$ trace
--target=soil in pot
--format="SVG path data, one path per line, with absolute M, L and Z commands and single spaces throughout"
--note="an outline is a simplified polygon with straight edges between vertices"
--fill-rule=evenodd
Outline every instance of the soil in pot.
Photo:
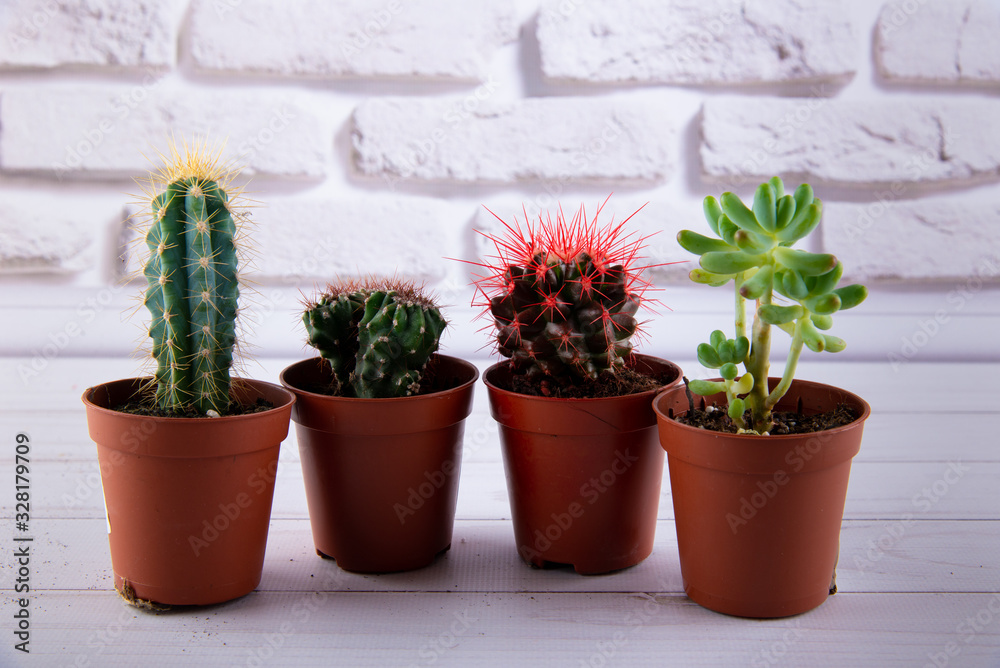
M 363 399 L 331 396 L 314 390 L 329 386 L 329 368 L 318 358 L 302 361 L 283 370 L 280 381 L 298 396 L 293 418 L 296 424 L 314 544 L 319 555 L 332 558 L 345 570 L 364 573 L 382 573 L 410 570 L 426 566 L 450 546 L 459 486 L 465 418 L 470 414 L 474 385 L 479 373 L 475 366 L 456 358 L 435 354 L 430 364 L 435 392 L 407 397 L 383 399 Z
M 531 396 L 505 389 L 513 386 L 509 366 L 501 362 L 484 373 L 493 417 L 498 421 L 517 549 L 523 560 L 536 567 L 569 565 L 581 574 L 598 574 L 626 568 L 644 560 L 652 552 L 663 467 L 663 451 L 658 445 L 651 401 L 657 389 L 611 398 L 580 399 Z M 637 371 L 669 382 L 680 382 L 680 370 L 670 362 L 636 354 L 631 361 Z
M 823 603 L 832 591 L 839 551 L 839 538 L 852 458 L 859 452 L 863 425 L 871 410 L 860 397 L 831 386 L 796 380 L 777 409 L 810 415 L 836 410 L 845 403 L 858 417 L 849 424 L 816 433 L 762 436 L 718 432 L 682 424 L 675 419 L 690 408 L 683 385 L 658 394 L 654 404 L 659 424 L 661 443 L 667 453 L 682 575 L 686 594 L 702 606 L 727 614 L 759 618 L 788 616 L 805 612 Z M 718 396 L 706 398 L 708 403 L 725 400 Z
M 805 413 L 800 396 L 794 411 L 772 411 L 773 427 L 768 431 L 769 435 L 801 434 L 819 432 L 847 425 L 858 419 L 859 415 L 853 406 L 846 403 L 840 404 L 831 410 L 815 413 Z M 718 432 L 735 434 L 739 432 L 739 427 L 728 415 L 725 403 L 714 401 L 708 404 L 704 397 L 695 397 L 689 390 L 687 394 L 689 409 L 673 418 L 686 425 Z M 744 414 L 744 424 L 752 424 L 752 413 L 748 409 Z M 688 381 L 684 378 L 685 387 Z
M 571 384 L 559 384 L 552 379 L 544 376 L 530 378 L 520 374 L 512 374 L 498 377 L 498 382 L 503 383 L 502 389 L 526 395 L 547 397 L 588 399 L 614 397 L 659 390 L 668 385 L 677 378 L 671 372 L 661 372 L 651 369 L 646 374 L 627 367 L 614 374 L 605 374 L 596 379 L 578 380 Z

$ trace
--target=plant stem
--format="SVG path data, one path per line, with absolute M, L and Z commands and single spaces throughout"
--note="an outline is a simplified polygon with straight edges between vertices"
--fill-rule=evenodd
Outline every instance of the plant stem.
M 741 295 L 740 290 L 745 278 L 745 273 L 736 274 L 735 283 L 735 340 L 746 336 L 746 318 L 745 305 L 746 299 Z
M 769 359 L 771 326 L 762 320 L 758 314 L 761 306 L 771 304 L 773 291 L 769 289 L 757 300 L 757 311 L 754 316 L 751 348 L 746 368 L 754 377 L 754 386 L 746 398 L 746 402 L 751 411 L 754 431 L 761 434 L 769 431 L 772 425 L 770 408 L 767 404 L 768 390 Z
M 801 333 L 801 325 L 797 321 L 792 339 L 788 357 L 783 375 L 780 382 L 768 396 L 765 406 L 769 412 L 787 392 L 792 382 L 804 343 Z

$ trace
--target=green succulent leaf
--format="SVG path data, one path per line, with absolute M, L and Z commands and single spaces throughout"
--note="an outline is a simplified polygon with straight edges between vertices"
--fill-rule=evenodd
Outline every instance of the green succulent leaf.
M 753 202 L 753 213 L 759 225 L 768 233 L 773 233 L 776 228 L 776 198 L 774 188 L 768 183 L 758 185 Z
M 811 253 L 803 250 L 784 247 L 779 247 L 774 250 L 775 260 L 783 266 L 795 270 L 804 276 L 818 276 L 833 270 L 838 261 L 834 255 L 825 253 Z
M 805 316 L 805 309 L 799 305 L 783 306 L 770 304 L 772 305 L 763 305 L 758 309 L 758 313 L 765 322 L 772 325 L 779 325 L 791 322 Z
M 700 343 L 697 348 L 697 354 L 699 362 L 704 366 L 708 368 L 718 368 L 722 366 L 723 362 L 715 348 L 707 343 Z
M 809 298 L 804 301 L 804 306 L 812 312 L 821 315 L 831 315 L 840 309 L 841 305 L 841 300 L 839 296 L 832 293 Z
M 709 341 L 711 346 L 717 350 L 718 350 L 722 343 L 726 341 L 725 333 L 721 330 L 716 329 L 710 335 Z
M 734 380 L 738 374 L 738 368 L 734 363 L 729 362 L 722 365 L 719 370 L 721 377 L 728 381 Z
M 833 318 L 829 315 L 814 314 L 811 315 L 811 319 L 818 329 L 825 330 L 829 330 L 833 324 Z
M 740 289 L 740 293 L 744 298 L 757 300 L 768 290 L 772 287 L 774 272 L 773 265 L 767 264 L 762 267 L 741 285 Z
M 722 237 L 719 227 L 719 221 L 723 213 L 722 209 L 715 197 L 711 196 L 707 196 L 703 201 L 703 212 L 708 223 L 713 232 Z
M 796 210 L 801 211 L 810 205 L 815 199 L 813 190 L 809 184 L 801 184 L 795 191 L 793 196 L 796 206 Z
M 692 393 L 702 396 L 710 396 L 721 392 L 725 392 L 726 388 L 725 383 L 717 381 L 710 381 L 699 379 L 694 379 L 689 381 L 688 386 Z
M 726 252 L 709 252 L 701 256 L 700 264 L 702 268 L 710 272 L 721 274 L 736 274 L 751 268 L 763 265 L 768 260 L 764 255 L 749 254 L 739 251 L 730 251 Z
M 772 187 L 774 194 L 776 200 L 779 200 L 785 195 L 783 182 L 781 178 L 776 176 L 770 178 L 768 183 Z
M 795 213 L 796 205 L 794 198 L 790 195 L 785 195 L 778 200 L 777 205 L 776 228 L 779 231 L 787 227 L 791 221 Z
M 696 283 L 709 285 L 713 287 L 718 287 L 725 284 L 735 277 L 731 274 L 718 274 L 706 271 L 704 269 L 696 268 L 689 272 L 689 279 Z
M 730 192 L 725 192 L 721 198 L 721 205 L 724 212 L 730 220 L 740 228 L 752 233 L 762 235 L 766 234 L 766 231 L 757 220 L 753 211 L 746 207 L 739 197 Z
M 740 250 L 749 253 L 756 254 L 765 252 L 775 246 L 772 240 L 749 233 L 743 230 L 738 230 L 733 237 L 736 247 Z
M 789 269 L 784 269 L 776 272 L 776 287 L 779 275 L 780 277 L 780 292 L 787 297 L 796 300 L 805 299 L 808 295 L 808 288 L 803 278 L 797 271 Z
M 865 286 L 857 284 L 854 284 L 833 290 L 833 293 L 837 295 L 841 300 L 840 310 L 844 310 L 853 308 L 865 300 L 867 296 L 868 292 Z
M 744 400 L 736 397 L 730 404 L 727 413 L 730 418 L 735 422 L 741 419 L 746 409 Z
M 730 363 L 735 361 L 735 341 L 728 339 L 717 345 L 717 351 L 721 360 L 725 363 Z
M 817 296 L 826 294 L 835 288 L 843 274 L 843 263 L 838 260 L 834 268 L 827 272 L 818 276 L 814 277 L 812 281 L 808 281 L 810 296 Z
M 729 217 L 724 214 L 719 218 L 718 224 L 720 236 L 729 244 L 735 246 L 735 235 L 740 229 L 737 225 L 730 220 Z
M 741 395 L 750 392 L 754 385 L 754 378 L 752 374 L 748 372 L 743 375 L 739 380 L 730 387 L 730 391 L 734 394 Z
M 800 321 L 799 327 L 802 338 L 806 346 L 814 352 L 822 352 L 825 348 L 826 342 L 825 335 L 818 331 L 818 330 L 809 318 Z
M 741 363 L 745 360 L 749 352 L 750 342 L 748 338 L 744 336 L 740 336 L 735 340 L 734 353 L 734 362 Z
M 827 334 L 822 334 L 825 342 L 825 350 L 828 352 L 834 353 L 843 351 L 846 347 L 846 343 L 843 339 Z
M 712 238 L 689 230 L 683 230 L 678 233 L 677 238 L 679 244 L 687 251 L 697 255 L 702 255 L 708 252 L 732 252 L 734 248 L 721 239 Z
M 810 204 L 803 206 L 797 204 L 796 212 L 790 223 L 775 235 L 784 245 L 790 245 L 810 234 L 818 224 L 822 216 L 822 202 L 817 199 Z

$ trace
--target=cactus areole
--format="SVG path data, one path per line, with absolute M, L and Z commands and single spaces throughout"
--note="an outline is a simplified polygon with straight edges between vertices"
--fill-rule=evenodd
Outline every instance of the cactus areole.
M 533 224 L 525 213 L 524 227 L 515 219 L 511 225 L 493 214 L 505 227 L 499 235 L 484 234 L 493 244 L 497 253 L 478 265 L 487 273 L 476 276 L 477 302 L 494 319 L 497 351 L 509 360 L 513 372 L 532 378 L 553 378 L 566 385 L 620 372 L 633 348 L 632 340 L 641 327 L 636 317 L 650 283 L 642 278 L 643 267 L 637 265 L 646 239 L 624 231 L 630 216 L 621 222 L 597 223 L 607 199 L 589 220 L 583 205 L 569 221 L 559 209 L 554 217 L 545 213 Z
M 346 281 L 329 285 L 326 291 L 314 302 L 307 304 L 302 317 L 310 343 L 332 367 L 335 383 L 334 394 L 359 398 L 385 398 L 407 396 L 418 393 L 421 377 L 432 353 L 437 352 L 440 336 L 447 324 L 436 305 L 413 284 L 402 280 L 372 278 L 365 281 Z
M 143 271 L 148 283 L 144 301 L 152 316 L 149 333 L 153 341 L 152 355 L 155 359 L 156 404 L 163 410 L 176 412 L 193 408 L 202 413 L 225 411 L 229 403 L 230 369 L 232 365 L 239 291 L 236 246 L 237 224 L 231 209 L 233 194 L 225 189 L 233 175 L 232 169 L 219 165 L 219 153 L 208 152 L 202 144 L 190 148 L 184 145 L 183 154 L 174 147 L 170 165 L 149 177 L 150 223 L 144 239 L 150 253 Z

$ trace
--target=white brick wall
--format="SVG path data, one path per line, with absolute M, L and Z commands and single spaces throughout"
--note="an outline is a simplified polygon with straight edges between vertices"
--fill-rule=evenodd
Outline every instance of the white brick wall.
M 4 39 L 0 40 L 0 68 L 51 68 L 73 66 L 89 66 L 125 70 L 147 69 L 164 70 L 174 65 L 177 35 L 175 17 L 182 0 L 102 0 L 98 2 L 86 0 L 5 0 L 0 6 L 0 23 L 3 27 Z
M 226 140 L 247 167 L 247 175 L 319 179 L 325 176 L 332 134 L 325 124 L 297 101 L 298 95 L 273 96 L 259 93 L 199 91 L 179 95 L 166 87 L 163 79 L 149 78 L 132 87 L 48 89 L 37 88 L 0 92 L 0 106 L 3 122 L 0 162 L 7 173 L 31 173 L 53 178 L 126 178 L 140 174 L 151 164 L 146 156 L 155 157 L 157 151 L 165 151 L 170 136 L 191 137 L 202 135 Z
M 747 177 L 765 180 L 772 174 L 794 173 L 819 182 L 865 187 L 882 183 L 965 182 L 1000 177 L 1000 101 L 976 99 L 940 99 L 908 98 L 858 101 L 821 98 L 782 99 L 762 97 L 743 99 L 724 97 L 707 100 L 703 113 L 701 154 L 705 176 L 729 180 Z
M 823 247 L 838 256 L 845 264 L 848 279 L 862 277 L 865 281 L 874 278 L 899 279 L 910 281 L 939 279 L 957 282 L 979 274 L 992 263 L 994 275 L 1000 270 L 1000 197 L 987 202 L 967 202 L 956 196 L 937 197 L 915 201 L 898 201 L 893 198 L 893 189 L 888 189 L 875 202 L 863 204 L 836 203 L 824 214 Z
M 368 0 L 281 0 L 194 0 L 189 37 L 191 55 L 197 67 L 205 71 L 320 77 L 407 77 L 476 80 L 483 78 L 496 48 L 517 38 L 511 2 L 505 0 L 482 3 L 465 0 L 389 0 L 384 3 L 373 3 Z M 446 42 L 449 48 L 434 48 L 429 39 Z
M 545 0 L 539 13 L 538 30 L 543 73 L 551 79 L 584 82 L 655 82 L 709 84 L 713 83 L 748 84 L 763 82 L 826 80 L 845 81 L 854 75 L 859 54 L 857 33 L 849 15 L 836 3 L 805 3 L 798 0 L 770 0 L 765 3 L 746 0 L 590 0 L 581 4 L 559 0 Z
M 876 52 L 879 73 L 888 80 L 918 82 L 951 83 L 978 82 L 995 84 L 1000 82 L 1000 48 L 996 48 L 995 40 L 1000 28 L 1000 4 L 992 0 L 957 0 L 919 3 L 912 0 L 908 3 L 896 2 L 885 4 L 879 18 L 876 30 L 877 43 Z
M 501 183 L 544 180 L 618 182 L 660 182 L 672 171 L 670 147 L 676 136 L 661 104 L 638 106 L 611 99 L 573 98 L 530 99 L 516 102 L 496 102 L 487 98 L 490 88 L 482 86 L 484 101 L 475 96 L 451 99 L 387 98 L 364 101 L 354 113 L 352 134 L 355 166 L 361 174 L 380 177 L 390 186 L 401 180 Z
M 646 255 L 662 306 L 650 319 L 647 352 L 686 359 L 709 330 L 729 322 L 730 295 L 687 284 L 685 273 L 693 264 L 673 239 L 681 228 L 703 229 L 701 198 L 730 189 L 748 198 L 759 181 L 780 173 L 791 187 L 808 179 L 825 203 L 825 220 L 806 245 L 842 256 L 850 276 L 871 285 L 871 301 L 837 322 L 853 356 L 883 360 L 926 316 L 944 308 L 954 330 L 921 350 L 922 359 L 955 357 L 1000 360 L 995 344 L 984 334 L 958 346 L 956 332 L 993 332 L 1000 323 L 1000 54 L 996 46 L 1000 7 L 994 0 L 844 0 L 835 4 L 819 0 L 482 0 L 287 0 L 8 0 L 0 3 L 0 313 L 6 323 L 0 354 L 29 354 L 71 320 L 80 329 L 57 354 L 126 354 L 134 345 L 134 329 L 120 323 L 142 286 L 117 284 L 123 266 L 135 268 L 122 211 L 150 157 L 172 136 L 228 138 L 225 155 L 246 165 L 247 193 L 252 197 L 258 298 L 246 307 L 259 316 L 249 332 L 261 355 L 303 353 L 296 309 L 303 294 L 336 275 L 395 272 L 425 281 L 449 306 L 448 350 L 466 356 L 481 354 L 486 341 L 471 309 L 470 266 L 447 258 L 474 260 L 486 250 L 475 229 L 496 229 L 483 204 L 508 218 L 555 207 L 590 209 L 614 191 L 606 215 L 619 220 L 649 202 L 633 221 L 636 235 L 651 235 Z

